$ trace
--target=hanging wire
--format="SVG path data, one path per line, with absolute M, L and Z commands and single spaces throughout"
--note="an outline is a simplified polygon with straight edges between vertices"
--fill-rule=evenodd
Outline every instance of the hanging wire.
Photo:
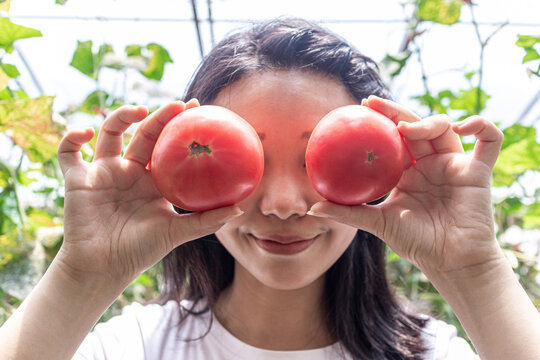
M 211 0 L 207 0 L 208 17 L 208 21 L 210 30 L 211 43 L 212 49 L 215 45 L 215 41 L 214 26 L 214 20 L 212 14 L 212 4 Z
M 519 116 L 518 116 L 514 122 L 515 123 L 523 123 L 529 114 L 538 103 L 539 103 L 540 99 L 540 90 L 538 90 L 536 94 L 530 99 L 528 103 L 523 109 Z M 539 115 L 534 121 L 533 119 L 533 124 L 539 121 L 540 119 L 540 113 Z
M 169 18 L 147 17 L 113 17 L 91 16 L 76 16 L 72 15 L 68 16 L 44 15 L 10 15 L 10 19 L 25 19 L 48 20 L 73 20 L 100 21 L 104 20 L 108 21 L 145 22 L 192 22 L 194 19 L 186 18 Z M 321 19 L 310 18 L 311 21 L 322 23 L 331 24 L 379 23 L 407 23 L 406 19 Z M 237 18 L 224 18 L 218 19 L 212 18 L 212 23 L 249 23 L 253 20 Z M 540 23 L 510 22 L 505 27 L 540 27 Z M 498 26 L 501 22 L 479 22 L 476 23 L 481 26 Z M 457 25 L 474 25 L 469 21 L 460 21 Z M 209 22 L 211 19 L 198 19 L 198 23 Z
M 204 57 L 204 51 L 199 22 L 197 9 L 195 0 L 191 0 L 192 7 L 193 13 L 193 20 L 195 25 L 198 42 L 200 53 L 201 58 Z
M 18 57 L 19 57 L 26 68 L 31 79 L 38 91 L 40 95 L 43 95 L 44 93 L 43 87 L 42 87 L 29 62 L 19 46 L 15 45 L 14 46 L 15 52 L 17 53 Z M 18 86 L 22 89 L 21 84 L 17 81 Z

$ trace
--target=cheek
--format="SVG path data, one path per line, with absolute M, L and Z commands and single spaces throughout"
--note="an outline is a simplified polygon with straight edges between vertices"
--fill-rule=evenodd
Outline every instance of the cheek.
M 334 230 L 340 235 L 338 236 L 344 239 L 349 239 L 348 243 L 350 243 L 356 234 L 358 230 L 358 229 L 348 225 L 343 224 L 339 224 L 339 225 L 338 229 Z
M 234 228 L 230 222 L 220 228 L 215 234 L 218 239 L 223 245 L 227 247 L 226 243 L 227 244 L 230 243 L 234 243 L 234 241 L 232 237 L 235 227 Z
M 236 220 L 230 221 L 220 228 L 215 234 L 218 239 L 225 248 L 236 258 L 243 246 L 245 246 L 246 241 L 242 238 L 240 234 L 240 229 L 243 223 L 238 219 L 234 219 Z
M 358 230 L 356 228 L 346 225 L 342 224 L 338 224 L 332 227 L 332 232 L 334 233 L 333 238 L 337 243 L 333 246 L 334 251 L 333 252 L 336 257 L 335 261 L 344 253 L 349 246 L 353 240 Z

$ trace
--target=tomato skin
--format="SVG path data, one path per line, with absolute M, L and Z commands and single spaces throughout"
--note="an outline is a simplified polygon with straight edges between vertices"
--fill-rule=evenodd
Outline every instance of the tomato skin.
M 248 196 L 257 186 L 261 180 L 264 168 L 263 148 L 258 135 L 251 125 L 235 113 L 223 107 L 211 105 L 205 105 L 186 110 L 171 120 L 164 128 L 157 141 L 152 154 L 150 170 L 156 187 L 169 202 L 185 210 L 202 211 L 235 204 Z
M 306 169 L 310 180 L 316 191 L 327 200 L 344 205 L 357 205 L 374 201 L 382 197 L 396 186 L 404 170 L 404 163 L 407 152 L 400 134 L 395 123 L 383 115 L 365 106 L 359 105 L 347 105 L 334 110 L 327 114 L 317 125 L 313 131 L 308 142 L 306 153 Z

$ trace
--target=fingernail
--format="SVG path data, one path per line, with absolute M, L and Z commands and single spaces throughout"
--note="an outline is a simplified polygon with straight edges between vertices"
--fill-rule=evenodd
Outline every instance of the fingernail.
M 305 214 L 309 215 L 323 218 L 328 218 L 331 217 L 327 214 L 316 212 L 315 212 L 311 210 L 310 210 Z
M 412 126 L 410 125 L 412 124 L 405 121 L 399 121 L 397 125 L 397 126 L 400 130 L 407 129 L 413 127 L 414 127 L 414 125 Z
M 244 213 L 245 212 L 240 209 L 236 209 L 238 210 L 234 213 L 230 215 L 226 218 L 226 221 L 236 218 L 244 214 Z
M 458 129 L 458 130 L 462 128 L 463 126 L 463 122 L 454 122 L 456 123 L 452 123 L 451 125 L 453 129 Z

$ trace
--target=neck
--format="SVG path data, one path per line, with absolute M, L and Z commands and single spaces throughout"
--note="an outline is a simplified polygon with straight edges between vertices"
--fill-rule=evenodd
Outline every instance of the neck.
M 242 341 L 252 346 L 269 350 L 279 350 L 284 351 L 313 349 L 331 345 L 335 340 L 330 336 L 324 316 L 325 310 L 322 303 L 324 284 L 324 276 L 304 288 L 292 290 L 282 290 L 270 288 L 261 283 L 250 274 L 240 265 L 236 262 L 234 282 L 221 293 L 214 308 L 214 312 L 219 321 L 229 332 Z

